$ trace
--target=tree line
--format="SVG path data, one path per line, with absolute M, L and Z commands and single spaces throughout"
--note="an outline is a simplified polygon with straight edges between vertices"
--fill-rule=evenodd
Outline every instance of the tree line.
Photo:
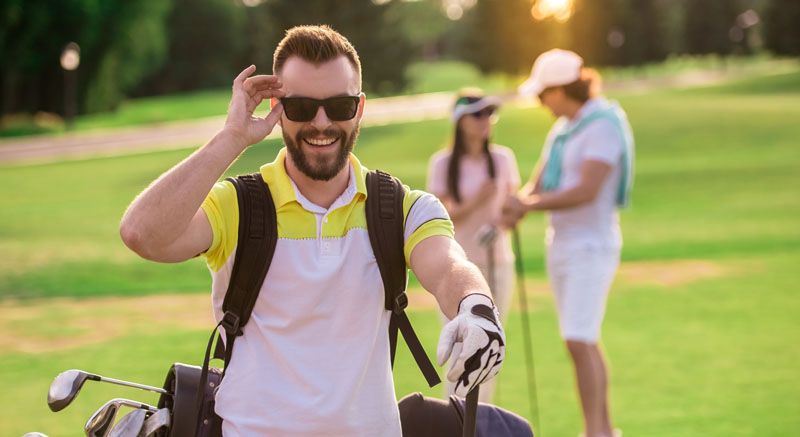
M 365 90 L 381 94 L 401 91 L 406 85 L 405 68 L 414 60 L 457 59 L 472 63 L 485 72 L 524 73 L 538 54 L 555 46 L 577 50 L 591 65 L 635 65 L 659 61 L 674 53 L 734 55 L 765 49 L 779 55 L 800 55 L 800 1 L 789 0 L 574 0 L 571 17 L 563 23 L 553 18 L 537 20 L 531 16 L 532 0 L 347 0 L 4 0 L 0 6 L 0 114 L 46 112 L 61 113 L 64 106 L 64 74 L 58 60 L 68 41 L 80 45 L 77 100 L 80 113 L 114 110 L 126 97 L 154 95 L 228 86 L 233 76 L 245 66 L 254 62 L 262 73 L 271 70 L 273 49 L 289 27 L 301 24 L 327 23 L 351 39 L 362 59 Z M 448 18 L 445 10 L 454 3 L 464 6 L 463 15 Z

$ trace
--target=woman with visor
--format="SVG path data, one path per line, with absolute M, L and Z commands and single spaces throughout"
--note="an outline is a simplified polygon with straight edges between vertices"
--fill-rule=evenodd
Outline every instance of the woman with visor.
M 503 321 L 509 309 L 514 275 L 514 260 L 508 232 L 497 227 L 501 216 L 503 204 L 507 197 L 517 192 L 520 184 L 519 172 L 515 156 L 511 149 L 491 142 L 492 125 L 497 121 L 496 113 L 501 101 L 494 96 L 487 96 L 478 88 L 467 88 L 458 93 L 451 118 L 455 129 L 450 145 L 432 156 L 429 163 L 427 191 L 437 196 L 445 206 L 454 225 L 456 239 L 464 249 L 469 260 L 479 267 L 490 286 L 496 306 Z M 480 402 L 490 402 L 493 395 L 495 381 L 490 381 L 481 385 Z M 446 389 L 449 396 L 453 391 L 452 384 L 448 383 Z

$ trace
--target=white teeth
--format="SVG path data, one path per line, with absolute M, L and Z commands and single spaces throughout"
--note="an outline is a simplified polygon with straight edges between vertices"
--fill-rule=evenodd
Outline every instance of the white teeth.
M 320 139 L 310 138 L 305 138 L 304 140 L 309 143 L 313 145 L 320 146 L 326 146 L 331 144 L 335 142 L 337 138 L 324 138 Z

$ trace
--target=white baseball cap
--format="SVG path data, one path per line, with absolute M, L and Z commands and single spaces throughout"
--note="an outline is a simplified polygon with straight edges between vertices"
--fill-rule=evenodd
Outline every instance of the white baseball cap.
M 583 59 L 577 54 L 571 51 L 559 49 L 553 49 L 541 54 L 535 61 L 533 65 L 530 77 L 522 84 L 518 87 L 518 92 L 523 95 L 530 96 L 537 96 L 545 89 L 550 87 L 566 85 L 576 81 L 580 78 L 583 64 Z

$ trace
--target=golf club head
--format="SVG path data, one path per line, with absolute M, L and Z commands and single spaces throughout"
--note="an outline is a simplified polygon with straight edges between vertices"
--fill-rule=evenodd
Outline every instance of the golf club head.
M 112 400 L 103 405 L 96 410 L 86 423 L 84 427 L 84 430 L 87 437 L 103 437 L 107 436 L 115 419 L 121 404 L 117 403 Z
M 148 418 L 146 420 L 143 428 L 141 432 L 141 436 L 146 437 L 153 437 L 157 431 L 164 429 L 169 429 L 171 425 L 171 414 L 168 408 L 162 408 Z
M 74 399 L 87 379 L 97 379 L 97 376 L 77 369 L 72 369 L 63 372 L 56 376 L 49 388 L 47 403 L 52 412 L 57 412 L 67 407 Z
M 127 414 L 113 427 L 108 435 L 110 437 L 138 437 L 143 427 L 148 411 L 144 409 L 136 409 Z
M 110 431 L 117 413 L 122 406 L 126 406 L 131 408 L 144 410 L 155 413 L 159 410 L 150 405 L 128 399 L 116 398 L 107 402 L 94 413 L 87 422 L 84 428 L 87 437 L 106 437 Z

